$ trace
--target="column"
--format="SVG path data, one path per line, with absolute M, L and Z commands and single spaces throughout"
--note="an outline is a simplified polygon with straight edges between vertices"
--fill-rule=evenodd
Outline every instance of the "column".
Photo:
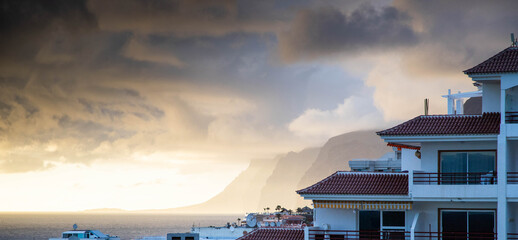
M 508 154 L 507 139 L 505 119 L 505 105 L 506 93 L 505 89 L 501 89 L 501 100 L 500 105 L 501 111 L 501 117 L 500 132 L 498 136 L 497 146 L 497 170 L 498 174 L 497 197 L 497 226 L 498 240 L 506 240 L 508 231 L 507 193 L 507 162 Z

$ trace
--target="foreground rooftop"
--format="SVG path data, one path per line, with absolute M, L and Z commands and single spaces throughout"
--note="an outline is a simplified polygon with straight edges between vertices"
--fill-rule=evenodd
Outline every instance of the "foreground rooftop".
M 498 134 L 500 129 L 500 113 L 484 113 L 481 115 L 422 115 L 391 128 L 376 133 L 380 136 L 427 135 L 469 135 L 492 134 Z
M 408 195 L 408 173 L 387 173 L 365 172 L 351 172 L 339 171 L 309 187 L 297 191 L 298 194 L 305 195 L 305 194 L 318 195 L 333 194 L 348 195 Z

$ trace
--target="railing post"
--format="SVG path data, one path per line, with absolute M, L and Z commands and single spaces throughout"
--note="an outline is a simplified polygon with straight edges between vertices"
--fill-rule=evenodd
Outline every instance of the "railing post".
M 305 227 L 304 228 L 304 240 L 309 240 L 309 227 L 307 226 Z
M 409 191 L 408 193 L 410 197 L 412 196 L 414 181 L 414 170 L 409 170 L 408 173 L 408 191 Z

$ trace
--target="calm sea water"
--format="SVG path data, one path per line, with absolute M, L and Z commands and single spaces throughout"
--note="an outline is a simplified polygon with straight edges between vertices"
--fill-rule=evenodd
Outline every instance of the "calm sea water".
M 60 237 L 62 232 L 72 229 L 74 223 L 78 225 L 79 229 L 95 229 L 107 234 L 120 236 L 122 240 L 136 239 L 146 236 L 166 236 L 167 233 L 182 232 L 188 232 L 193 225 L 198 226 L 222 226 L 229 222 L 235 222 L 238 217 L 243 218 L 243 216 L 233 215 L 184 215 L 162 214 L 131 214 L 127 213 L 119 214 L 83 213 L 23 213 L 19 214 L 5 213 L 0 213 L 0 240 L 38 240 L 42 239 L 47 240 L 52 237 Z

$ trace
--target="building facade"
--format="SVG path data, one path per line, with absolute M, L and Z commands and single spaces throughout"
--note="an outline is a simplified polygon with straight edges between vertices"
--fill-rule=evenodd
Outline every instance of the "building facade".
M 464 72 L 480 90 L 472 93 L 448 94 L 448 115 L 423 115 L 377 133 L 388 145 L 393 147 L 401 163 L 401 172 L 338 172 L 309 187 L 297 191 L 302 197 L 313 201 L 315 214 L 314 226 L 305 228 L 305 239 L 512 239 L 518 239 L 518 53 L 518 46 L 514 45 Z M 482 96 L 481 114 L 462 114 L 462 96 Z

